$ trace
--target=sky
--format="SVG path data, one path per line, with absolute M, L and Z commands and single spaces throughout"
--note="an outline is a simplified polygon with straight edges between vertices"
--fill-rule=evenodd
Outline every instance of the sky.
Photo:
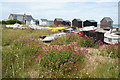
M 29 14 L 33 16 L 33 18 L 38 19 L 45 18 L 49 20 L 54 20 L 56 18 L 61 18 L 65 20 L 70 20 L 70 21 L 74 19 L 74 18 L 78 18 L 82 20 L 82 21 L 89 20 L 94 20 L 100 23 L 100 20 L 104 17 L 111 17 L 114 22 L 114 24 L 117 24 L 118 22 L 118 0 L 60 0 L 54 1 L 56 0 L 41 0 L 43 1 L 31 0 L 32 1 L 24 0 L 17 1 L 13 0 L 1 0 L 0 3 L 0 15 L 1 19 L 0 20 L 8 19 L 8 17 L 11 13 L 18 14 L 25 14 L 23 13 Z

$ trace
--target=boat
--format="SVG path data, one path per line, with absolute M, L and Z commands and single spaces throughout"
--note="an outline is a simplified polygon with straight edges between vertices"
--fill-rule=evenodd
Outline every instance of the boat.
M 58 27 L 54 28 L 49 28 L 47 29 L 53 32 L 55 32 L 61 30 L 69 28 L 67 27 Z
M 94 31 L 98 28 L 97 27 L 91 26 L 86 26 L 88 27 L 84 27 L 80 30 L 85 31 Z
M 64 36 L 66 36 L 66 33 L 62 32 L 60 33 L 55 34 L 44 36 L 40 36 L 42 42 L 43 41 L 44 42 L 51 41 L 57 38 Z
M 20 28 L 24 26 L 17 23 L 13 24 L 15 25 L 6 25 L 7 28 Z
M 115 44 L 120 42 L 120 28 L 115 28 L 117 29 L 112 29 L 104 34 L 104 42 L 110 44 Z
M 69 33 L 74 32 L 76 31 L 72 28 L 68 28 L 66 29 L 62 29 L 61 32 L 66 32 Z
M 81 28 L 78 33 L 79 36 L 80 34 L 80 36 L 88 34 L 89 31 L 96 31 L 97 27 L 91 26 L 87 26 L 82 28 Z

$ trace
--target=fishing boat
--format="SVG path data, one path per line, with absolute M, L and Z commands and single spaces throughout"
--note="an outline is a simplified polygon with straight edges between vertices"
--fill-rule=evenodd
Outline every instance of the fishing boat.
M 40 36 L 41 40 L 41 41 L 48 42 L 46 41 L 51 41 L 55 39 L 66 35 L 66 33 L 62 32 L 63 33 L 59 33 L 50 35 L 44 36 Z
M 117 29 L 112 29 L 104 34 L 104 42 L 110 44 L 115 44 L 119 42 L 120 42 L 120 28 L 115 28 Z

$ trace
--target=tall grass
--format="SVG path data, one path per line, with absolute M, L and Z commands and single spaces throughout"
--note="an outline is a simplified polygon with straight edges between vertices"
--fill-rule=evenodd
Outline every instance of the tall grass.
M 53 41 L 50 43 L 44 43 L 40 41 L 39 36 L 53 34 L 53 32 L 49 32 L 45 30 L 35 30 L 27 29 L 23 30 L 17 29 L 5 29 L 7 28 L 3 29 L 2 38 L 3 42 L 2 44 L 3 48 L 2 53 L 2 70 L 3 78 L 118 78 L 119 71 L 118 62 L 118 57 L 113 57 L 113 56 L 118 45 L 115 45 L 113 50 L 113 45 L 108 45 L 112 47 L 106 48 L 99 48 L 102 47 L 100 43 L 94 42 L 96 43 L 93 47 L 89 42 L 94 43 L 91 41 L 95 41 L 91 38 L 87 41 L 86 41 L 82 47 L 81 45 L 83 44 L 80 40 L 84 41 L 88 39 L 79 36 L 75 34 L 69 34 L 65 37 L 62 37 Z M 100 53 L 97 52 L 91 53 L 95 55 L 93 55 L 89 52 L 89 48 L 93 49 L 96 45 L 100 46 L 96 48 Z M 88 42 L 89 44 L 86 43 Z M 119 54 L 118 52 L 117 55 Z

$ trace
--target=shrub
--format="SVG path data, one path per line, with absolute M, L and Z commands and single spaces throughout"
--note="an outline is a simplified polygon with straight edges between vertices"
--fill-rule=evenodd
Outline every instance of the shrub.
M 2 21 L 1 24 L 7 24 L 7 21 Z
M 15 19 L 13 20 L 2 21 L 2 24 L 13 24 L 17 23 L 22 24 L 22 22 L 18 20 Z
M 99 48 L 97 47 L 101 44 L 98 44 L 102 42 L 97 42 L 93 37 L 89 37 L 85 36 L 85 37 L 80 39 L 79 41 L 78 39 L 78 45 L 80 45 L 82 47 L 86 47 L 86 48 L 90 47 L 94 47 Z
M 88 53 L 84 52 L 81 50 L 80 51 L 80 47 L 75 47 L 75 45 L 73 44 L 70 44 L 66 45 L 60 45 L 62 46 L 56 45 L 51 45 L 51 47 L 43 49 L 42 53 L 44 54 L 39 54 L 36 59 L 37 62 L 38 60 L 40 64 L 44 67 L 53 71 L 56 70 L 60 70 L 64 73 L 74 70 L 76 66 L 75 64 L 78 62 L 81 62 L 81 64 L 84 60 L 87 54 L 88 56 Z

